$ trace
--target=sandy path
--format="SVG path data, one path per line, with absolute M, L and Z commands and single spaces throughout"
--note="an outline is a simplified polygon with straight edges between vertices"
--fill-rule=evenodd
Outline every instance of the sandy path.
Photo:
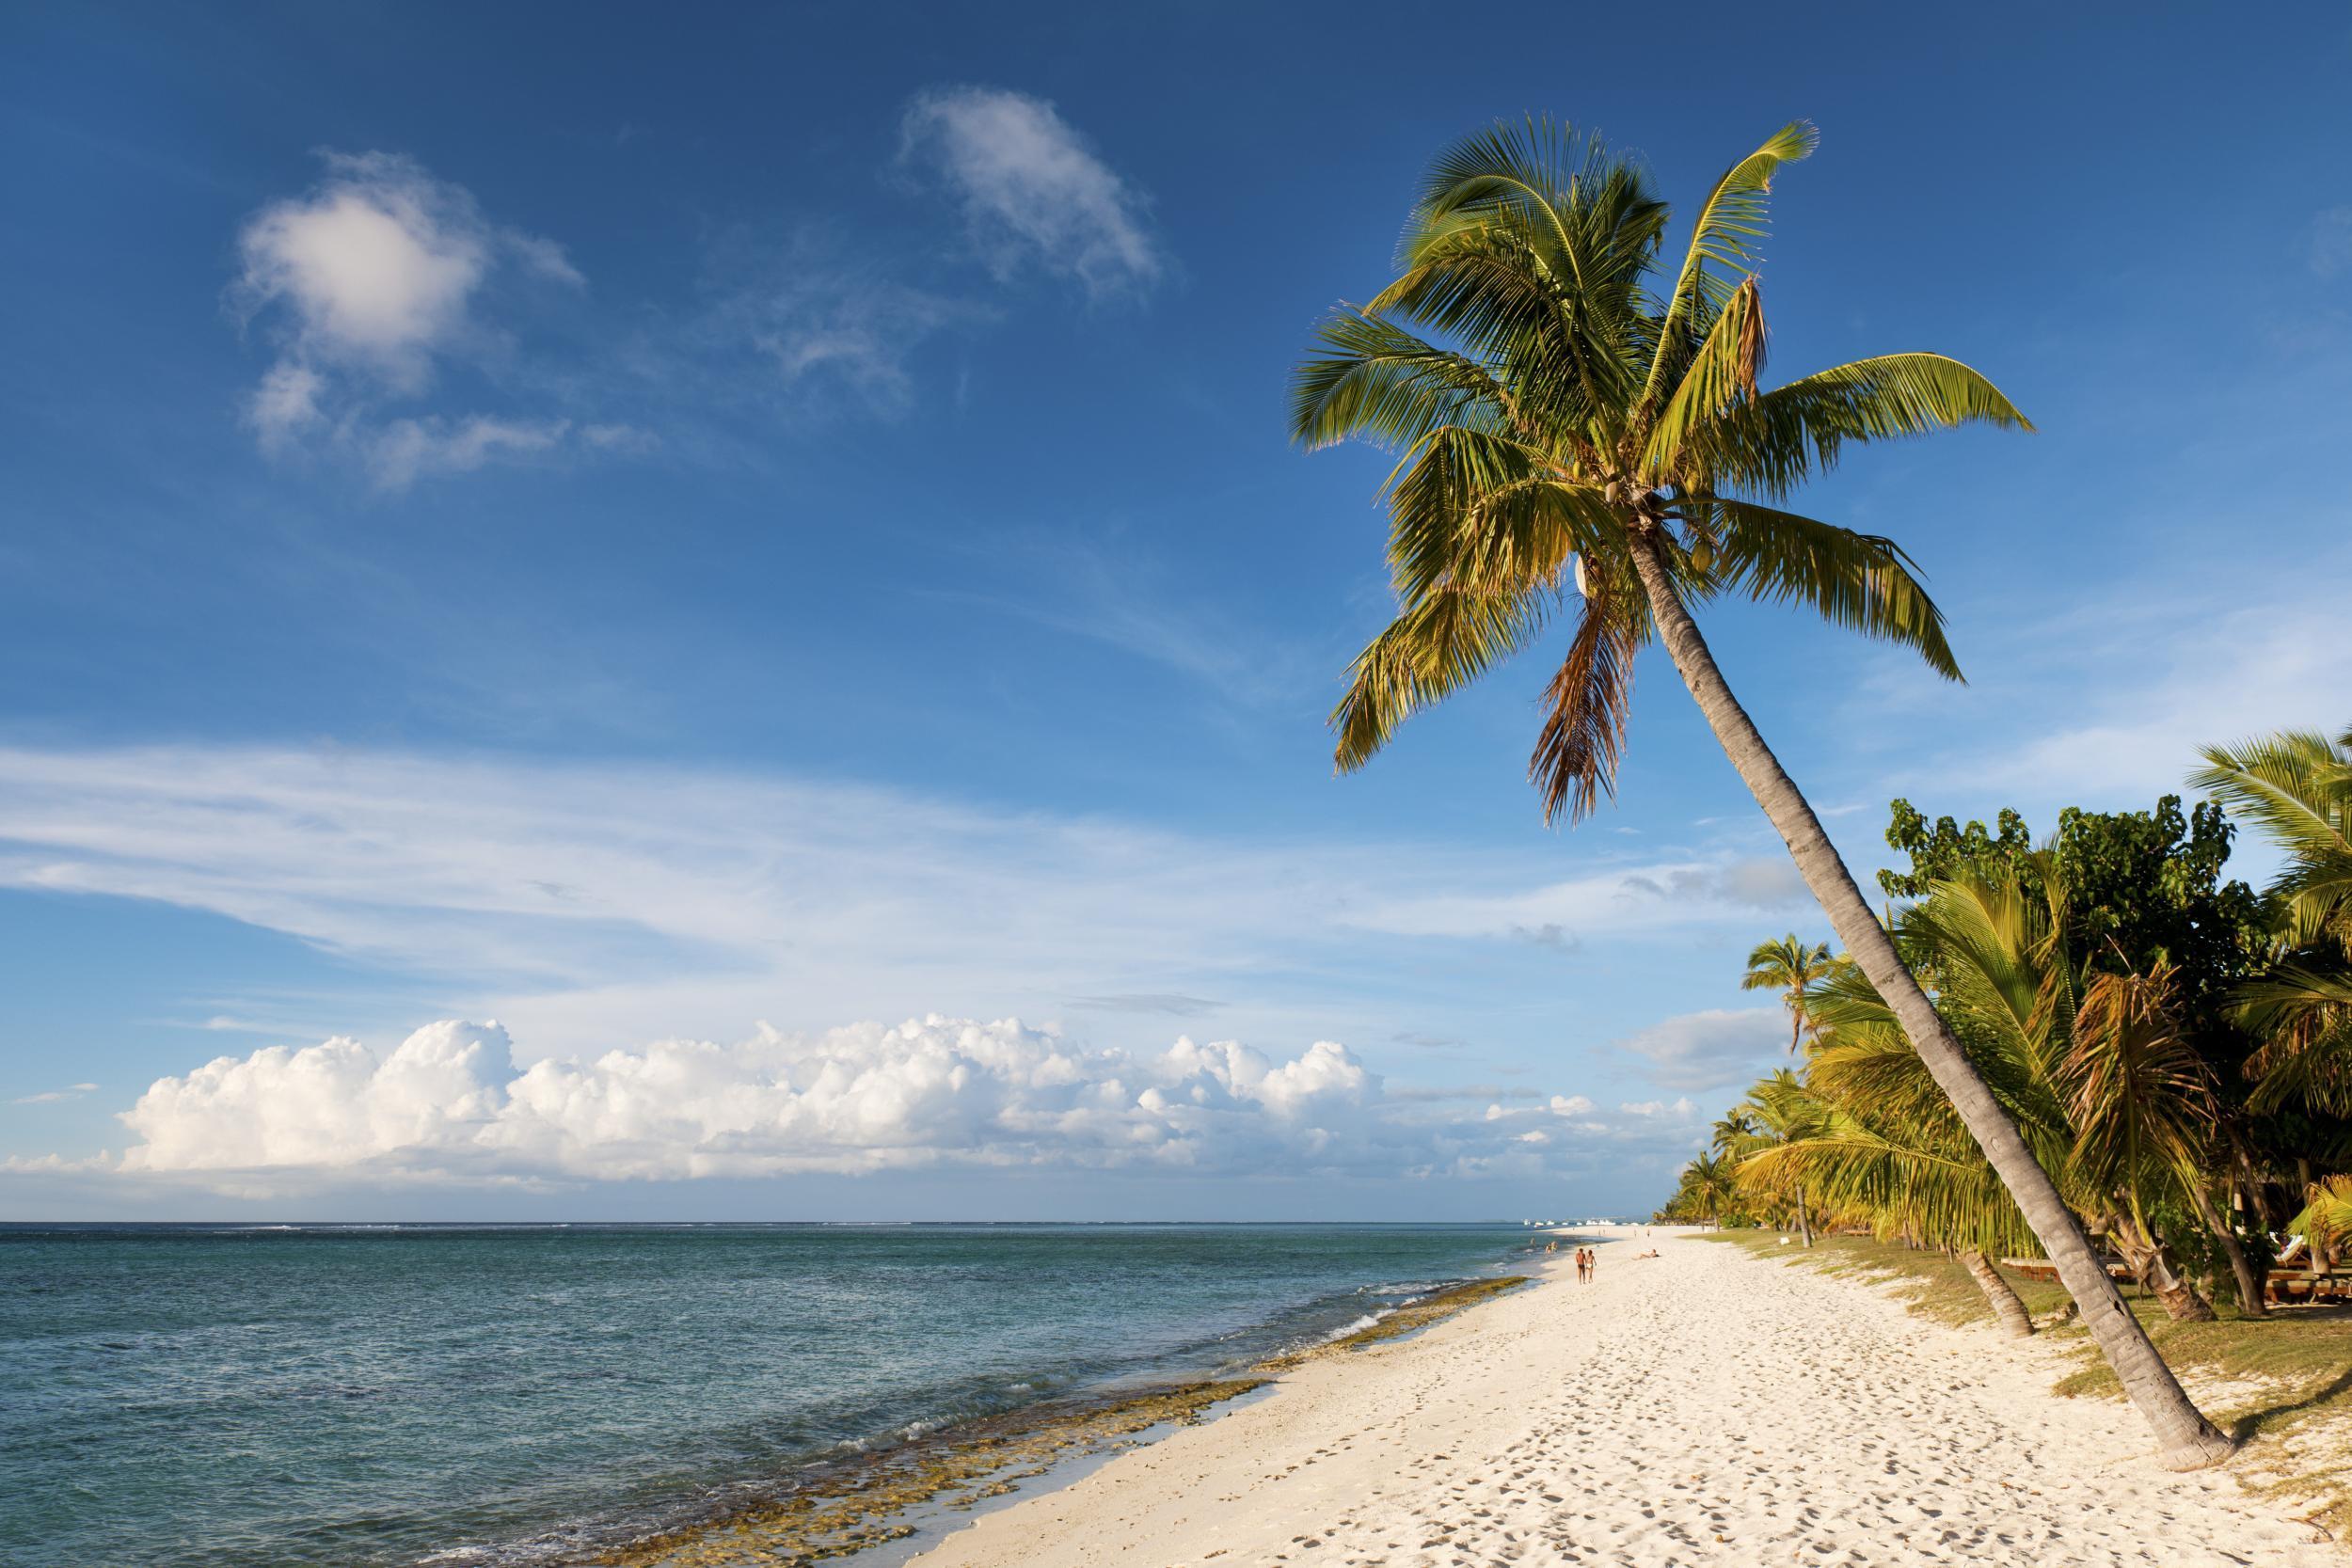
M 2128 1564 L 2344 1568 L 2332 1550 L 2217 1474 L 2174 1476 L 2155 1468 L 2131 1412 L 2119 1403 L 2053 1398 L 2050 1354 L 1916 1319 L 1883 1292 L 1748 1256 L 1731 1245 L 1660 1235 L 1660 1259 L 1632 1259 L 1633 1243 L 1605 1245 L 1597 1283 L 1583 1287 L 1561 1265 L 1548 1283 L 1477 1307 L 1409 1341 L 1301 1369 L 1272 1397 L 1118 1459 L 1074 1484 L 984 1517 L 914 1560 L 917 1568 L 1236 1565 L 1293 1561 L 1321 1568 L 1534 1564 Z

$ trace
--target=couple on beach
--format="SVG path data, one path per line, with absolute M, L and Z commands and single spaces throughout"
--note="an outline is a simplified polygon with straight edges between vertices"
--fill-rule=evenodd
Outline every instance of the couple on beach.
M 1580 1283 L 1588 1283 L 1592 1279 L 1597 1264 L 1597 1255 L 1595 1249 L 1580 1245 L 1576 1250 L 1574 1261 Z

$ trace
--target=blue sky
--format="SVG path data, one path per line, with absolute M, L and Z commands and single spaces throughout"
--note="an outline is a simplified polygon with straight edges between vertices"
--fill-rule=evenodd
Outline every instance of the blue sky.
M 1989 372 L 2042 427 L 1865 452 L 1805 499 L 1808 511 L 1902 539 L 1952 618 L 1967 689 L 1782 613 L 1725 610 L 1709 624 L 1730 675 L 1857 863 L 1875 866 L 1890 795 L 1937 814 L 2142 805 L 2181 783 L 2198 741 L 2345 720 L 2347 507 L 2325 477 L 2352 407 L 2352 176 L 2344 168 L 2352 28 L 2338 8 L 2273 8 L 2257 30 L 2211 9 L 1976 10 L 1966 24 L 1858 8 L 1769 24 L 1743 7 L 1684 13 L 1673 38 L 1624 8 L 1555 8 L 1439 49 L 1426 7 L 806 7 L 700 10 L 404 6 L 14 7 L 0 21 L 5 354 L 0 370 L 0 1214 L 1483 1215 L 1647 1208 L 1719 1104 L 1776 1054 L 1777 1014 L 1735 982 L 1755 939 L 1821 927 L 1663 659 L 1647 655 L 1620 803 L 1574 832 L 1546 831 L 1522 775 L 1542 658 L 1421 720 L 1365 774 L 1335 780 L 1322 722 L 1346 658 L 1384 620 L 1376 451 L 1298 454 L 1283 439 L 1284 378 L 1323 309 L 1376 291 L 1421 166 L 1451 137 L 1530 110 L 1605 131 L 1686 207 L 1723 166 L 1795 116 L 1820 123 L 1821 151 L 1782 177 L 1764 279 L 1777 374 L 1893 348 L 1938 348 Z

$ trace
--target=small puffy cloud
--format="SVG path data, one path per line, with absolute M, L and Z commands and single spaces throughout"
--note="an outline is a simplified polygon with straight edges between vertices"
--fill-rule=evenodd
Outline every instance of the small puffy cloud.
M 291 1191 L 321 1181 L 362 1180 L 530 1183 L 865 1173 L 926 1168 L 1189 1171 L 1205 1175 L 1341 1173 L 1389 1176 L 1485 1174 L 1565 1157 L 1612 1134 L 1581 1096 L 1505 1111 L 1444 1110 L 1429 1096 L 1388 1094 L 1382 1080 L 1343 1044 L 1322 1040 L 1283 1060 L 1236 1041 L 1178 1040 L 1162 1052 L 1089 1049 L 1047 1029 L 931 1016 L 890 1027 L 868 1023 L 806 1036 L 766 1028 L 735 1044 L 676 1038 L 587 1058 L 546 1058 L 517 1069 L 505 1031 L 495 1023 L 434 1022 L 384 1053 L 347 1037 L 298 1048 L 276 1045 L 155 1081 L 120 1117 L 136 1140 L 111 1168 L 118 1175 L 186 1180 L 229 1192 Z
M 1614 1048 L 1645 1060 L 1647 1076 L 1663 1088 L 1699 1092 L 1745 1084 L 1787 1048 L 1788 1014 L 1775 1007 L 1744 1009 L 1710 1009 L 1675 1016 L 1615 1042 Z M 1657 1115 L 1656 1109 L 1627 1105 L 1623 1109 L 1633 1114 Z
M 545 450 L 562 440 L 569 425 L 557 420 L 381 418 L 385 403 L 422 397 L 444 361 L 473 356 L 498 339 L 476 316 L 481 297 L 503 270 L 536 284 L 576 290 L 585 281 L 555 241 L 490 223 L 468 190 L 434 177 L 410 158 L 375 151 L 326 154 L 323 180 L 304 195 L 272 203 L 247 221 L 239 238 L 240 271 L 230 293 L 244 319 L 264 324 L 279 351 L 248 401 L 245 417 L 265 452 L 282 455 L 316 439 L 357 458 L 388 488 L 399 488 L 426 474 L 466 472 L 496 457 Z
M 326 154 L 326 176 L 306 195 L 273 203 L 249 220 L 240 237 L 241 273 L 235 292 L 250 314 L 279 307 L 291 318 L 292 363 L 365 368 L 403 390 L 414 390 L 431 374 L 433 358 L 467 331 L 469 303 L 501 260 L 513 260 L 532 276 L 578 286 L 583 281 L 553 242 L 489 225 L 466 189 L 436 179 L 411 159 L 383 152 Z
M 926 91 L 911 103 L 902 120 L 902 157 L 932 171 L 954 192 L 961 205 L 969 237 L 1001 279 L 1030 266 L 1078 280 L 1092 298 L 1144 291 L 1160 278 L 1166 264 L 1145 224 L 1143 197 L 1099 157 L 1050 103 L 1016 91 L 971 86 Z

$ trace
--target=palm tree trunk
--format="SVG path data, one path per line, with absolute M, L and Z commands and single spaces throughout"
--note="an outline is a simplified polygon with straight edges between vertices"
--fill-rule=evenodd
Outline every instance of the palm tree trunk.
M 2010 1338 L 2029 1338 L 2034 1332 L 2030 1315 L 2011 1286 L 1983 1252 L 1974 1249 L 1963 1249 L 1957 1256 L 1985 1297 L 1998 1323 Z
M 1806 1200 L 1803 1186 L 1800 1181 L 1796 1194 L 1797 1213 L 1803 1246 L 1809 1249 L 1813 1243 L 1813 1235 Z
M 2206 1322 L 2215 1320 L 2211 1306 L 2190 1282 L 2178 1274 L 2160 1237 L 2132 1218 L 2120 1213 L 2110 1220 L 2109 1232 L 2144 1286 L 2156 1296 L 2172 1322 Z
M 2160 1441 L 2163 1463 L 2175 1469 L 2198 1468 L 2226 1458 L 2234 1445 L 2199 1412 L 2117 1291 L 2077 1220 L 1897 952 L 1809 805 L 1731 691 L 1673 583 L 1653 523 L 1645 517 L 1629 530 L 1629 548 L 1662 641 L 1727 756 L 1786 844 L 1800 873 L 1859 968 L 1897 1016 L 1915 1050 L 2007 1187 L 2080 1309 L 2086 1324 L 2124 1389 Z
M 2198 1215 L 2226 1254 L 2234 1275 L 2242 1314 L 2251 1319 L 2267 1316 L 2264 1296 L 2264 1284 L 2251 1260 L 2226 1217 L 2219 1212 L 2200 1181 L 2193 1178 L 2184 1183 Z

